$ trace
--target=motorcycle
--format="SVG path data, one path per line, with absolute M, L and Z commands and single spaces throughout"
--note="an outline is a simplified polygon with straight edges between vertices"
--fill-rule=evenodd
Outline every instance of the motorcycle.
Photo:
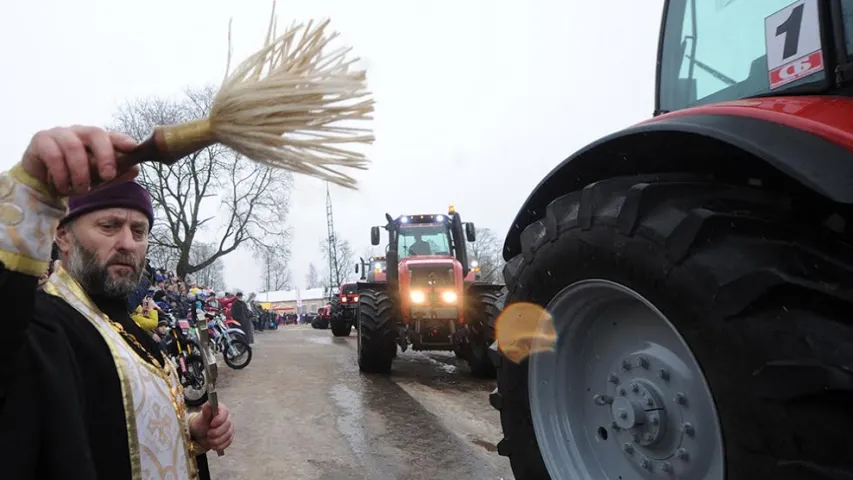
M 247 336 L 243 330 L 235 328 L 229 328 L 225 323 L 224 315 L 220 313 L 215 313 L 203 312 L 208 320 L 208 331 L 209 331 L 212 354 L 222 353 L 226 364 L 233 369 L 242 369 L 250 364 L 252 357 L 252 350 L 248 342 Z
M 184 390 L 185 403 L 191 407 L 197 407 L 203 405 L 207 400 L 207 381 L 204 368 L 204 361 L 197 342 L 190 335 L 190 323 L 186 320 L 176 320 L 173 315 L 164 312 L 160 314 L 166 318 L 168 325 L 168 329 L 162 341 L 164 352 L 169 360 L 173 362 Z

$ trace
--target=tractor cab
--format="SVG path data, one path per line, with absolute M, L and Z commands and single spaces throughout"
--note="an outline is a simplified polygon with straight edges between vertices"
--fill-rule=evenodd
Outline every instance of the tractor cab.
M 808 94 L 841 93 L 853 77 L 853 0 L 830 1 L 816 0 L 715 0 L 668 0 L 665 7 L 660 41 L 655 115 L 692 107 L 756 97 Z
M 404 215 L 394 218 L 386 214 L 387 223 L 384 228 L 388 233 L 385 262 L 386 273 L 388 281 L 398 281 L 401 269 L 408 271 L 408 265 L 435 265 L 454 266 L 461 274 L 462 278 L 467 277 L 471 270 L 465 241 L 474 241 L 476 237 L 474 223 L 463 223 L 458 213 L 453 206 L 450 206 L 447 214 L 430 214 Z M 371 243 L 375 246 L 380 244 L 380 227 L 376 226 L 371 228 Z
M 374 282 L 382 282 L 386 281 L 386 272 L 387 268 L 386 264 L 386 260 L 384 256 L 379 256 L 375 257 L 369 257 L 366 262 L 363 257 L 360 257 L 360 263 L 355 265 L 355 273 L 361 274 L 360 280 L 373 283 Z

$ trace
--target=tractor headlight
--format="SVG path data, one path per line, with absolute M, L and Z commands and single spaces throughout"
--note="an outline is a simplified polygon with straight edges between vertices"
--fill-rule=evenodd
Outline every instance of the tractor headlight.
M 442 301 L 449 304 L 456 303 L 458 297 L 455 291 L 444 291 L 441 295 Z
M 358 302 L 359 297 L 357 296 L 359 295 L 357 295 L 353 297 L 352 301 L 354 302 Z
M 414 290 L 410 292 L 410 297 L 411 301 L 415 304 L 421 304 L 425 303 L 426 299 L 426 296 L 424 292 L 420 290 Z

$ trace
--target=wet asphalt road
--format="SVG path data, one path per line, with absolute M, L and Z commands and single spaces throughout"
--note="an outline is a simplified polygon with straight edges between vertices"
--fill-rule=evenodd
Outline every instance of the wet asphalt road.
M 390 376 L 361 375 L 356 364 L 356 336 L 334 338 L 329 330 L 316 330 L 302 326 L 289 326 L 256 335 L 252 362 L 245 370 L 233 371 L 220 362 L 220 398 L 233 412 L 238 438 L 223 458 L 208 454 L 212 478 L 217 479 L 309 479 L 313 480 L 384 479 L 513 479 L 508 460 L 497 455 L 495 444 L 501 437 L 498 415 L 488 404 L 488 395 L 495 383 L 472 378 L 465 364 L 448 352 L 408 352 L 399 354 Z

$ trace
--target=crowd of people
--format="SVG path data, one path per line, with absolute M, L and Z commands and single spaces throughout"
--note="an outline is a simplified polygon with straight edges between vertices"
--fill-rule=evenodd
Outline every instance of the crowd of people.
M 177 319 L 189 318 L 192 308 L 209 313 L 222 313 L 227 320 L 236 320 L 246 334 L 250 344 L 254 342 L 254 333 L 276 328 L 286 321 L 281 315 L 267 309 L 253 299 L 253 295 L 247 300 L 242 293 L 216 292 L 212 288 L 185 281 L 174 273 L 163 268 L 153 268 L 148 262 L 139 284 L 135 291 L 127 297 L 128 310 L 131 314 L 131 318 L 143 329 L 159 341 L 169 325 L 160 312 L 170 313 Z

